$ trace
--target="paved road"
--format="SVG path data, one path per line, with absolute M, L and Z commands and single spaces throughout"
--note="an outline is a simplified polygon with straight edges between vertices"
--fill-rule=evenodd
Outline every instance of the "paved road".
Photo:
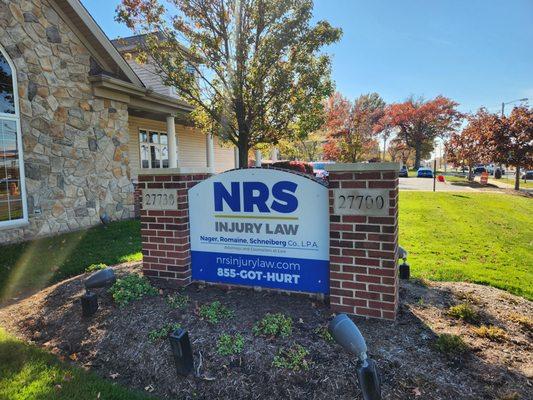
M 399 178 L 399 186 L 400 190 L 409 190 L 432 191 L 433 189 L 433 179 L 427 178 L 422 178 L 411 177 L 407 178 Z M 436 181 L 436 191 L 466 191 L 473 192 L 480 191 L 480 189 L 468 187 L 469 186 L 455 185 L 449 182 L 447 183 L 443 183 Z
M 501 189 L 513 189 L 513 186 L 494 179 L 489 179 L 489 183 L 495 186 L 482 187 L 477 187 L 473 188 L 466 185 L 455 182 L 445 182 L 447 183 L 436 182 L 436 191 L 453 191 L 474 192 L 501 191 Z M 399 186 L 400 190 L 431 191 L 433 190 L 433 179 L 427 178 L 422 178 L 411 177 L 407 178 L 399 178 Z M 522 192 L 533 193 L 533 189 L 525 189 L 521 188 Z M 474 179 L 479 183 L 479 176 Z

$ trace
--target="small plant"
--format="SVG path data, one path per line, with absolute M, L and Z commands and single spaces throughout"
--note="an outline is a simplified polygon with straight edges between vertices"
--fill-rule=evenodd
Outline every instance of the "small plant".
M 334 340 L 331 334 L 327 328 L 327 326 L 322 326 L 324 325 L 317 327 L 314 332 L 316 334 L 321 337 L 321 338 L 327 342 L 333 342 Z
M 502 394 L 498 399 L 501 400 L 520 400 L 521 398 L 520 394 L 517 392 L 513 391 Z
M 241 353 L 244 348 L 244 337 L 238 333 L 234 335 L 222 334 L 219 338 L 217 344 L 217 352 L 223 356 L 227 356 Z
M 480 299 L 474 293 L 470 292 L 463 292 L 465 293 L 460 293 L 456 296 L 460 299 L 465 302 L 472 304 L 478 304 L 480 303 Z
M 460 336 L 455 335 L 451 334 L 441 334 L 437 339 L 435 345 L 436 349 L 441 352 L 447 355 L 455 355 L 464 353 L 468 348 Z
M 166 302 L 171 308 L 176 309 L 182 309 L 186 307 L 188 302 L 190 301 L 189 296 L 179 293 L 178 293 L 174 295 L 168 295 L 165 300 Z
M 234 312 L 222 304 L 218 301 L 215 301 L 209 304 L 205 304 L 200 307 L 199 313 L 201 317 L 209 321 L 210 323 L 215 324 L 219 323 L 222 319 L 229 319 L 234 316 Z
M 527 316 L 515 313 L 509 315 L 509 319 L 513 322 L 514 322 L 520 325 L 522 329 L 528 332 L 533 333 L 533 318 L 531 318 Z
M 257 336 L 261 335 L 269 337 L 275 337 L 280 336 L 285 338 L 292 334 L 292 319 L 289 317 L 281 313 L 271 314 L 269 313 L 264 316 L 262 320 L 258 321 L 253 328 L 253 333 Z
M 448 310 L 448 315 L 454 318 L 459 319 L 472 323 L 477 321 L 479 316 L 477 312 L 473 309 L 471 305 L 467 303 L 463 303 L 458 305 L 450 307 Z
M 95 263 L 97 264 L 92 264 L 88 266 L 85 270 L 85 272 L 89 273 L 104 269 L 108 267 L 106 264 L 102 263 Z
M 178 323 L 170 323 L 165 325 L 159 329 L 155 329 L 149 332 L 148 337 L 151 342 L 154 342 L 158 340 L 162 339 L 166 337 L 172 332 L 180 328 L 180 324 Z
M 491 326 L 481 325 L 480 327 L 474 328 L 474 332 L 477 336 L 488 339 L 492 341 L 502 341 L 506 338 L 506 334 L 504 330 L 495 326 Z
M 147 278 L 136 274 L 132 274 L 117 280 L 113 286 L 109 289 L 109 293 L 111 293 L 114 300 L 121 308 L 133 301 L 138 300 L 146 296 L 152 296 L 157 295 L 158 291 L 150 283 Z
M 280 368 L 294 370 L 294 371 L 307 370 L 309 369 L 310 363 L 306 358 L 309 354 L 309 351 L 302 346 L 298 344 L 288 349 L 283 348 L 283 347 L 279 349 L 278 354 L 274 358 L 273 362 L 273 366 Z

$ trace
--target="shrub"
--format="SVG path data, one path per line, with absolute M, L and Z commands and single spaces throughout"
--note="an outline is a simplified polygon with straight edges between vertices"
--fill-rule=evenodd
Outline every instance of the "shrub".
M 441 352 L 447 355 L 455 355 L 460 354 L 465 352 L 468 348 L 460 336 L 455 335 L 451 334 L 441 334 L 437 339 L 435 345 L 436 349 Z
M 331 334 L 327 328 L 327 326 L 320 326 L 315 329 L 314 333 L 321 337 L 321 338 L 327 342 L 333 342 L 334 340 Z
M 174 295 L 170 295 L 165 298 L 166 302 L 171 308 L 176 309 L 181 309 L 185 308 L 190 299 L 189 298 L 188 296 L 180 293 L 178 293 Z
M 97 264 L 92 264 L 88 266 L 85 270 L 85 272 L 89 273 L 93 272 L 107 268 L 107 265 L 103 263 L 95 263 Z
M 486 338 L 492 341 L 502 341 L 506 338 L 506 334 L 504 330 L 500 328 L 493 326 L 489 326 L 483 325 L 474 329 L 474 333 L 479 337 Z
M 154 342 L 160 339 L 162 339 L 166 337 L 172 332 L 181 327 L 179 323 L 170 323 L 165 325 L 159 329 L 155 329 L 149 332 L 148 337 L 151 342 Z
M 307 370 L 309 369 L 310 362 L 305 358 L 309 355 L 309 351 L 302 346 L 298 344 L 288 349 L 283 348 L 283 347 L 279 349 L 278 354 L 274 358 L 273 362 L 273 366 L 280 368 L 294 370 L 294 371 Z
M 219 338 L 217 344 L 217 352 L 223 356 L 227 356 L 241 353 L 244 348 L 244 337 L 238 333 L 234 335 L 222 334 Z
M 306 162 L 298 161 L 276 161 L 278 162 L 266 163 L 262 163 L 262 167 L 266 168 L 271 167 L 279 168 L 296 171 L 301 173 L 308 174 L 314 176 L 314 170 L 312 165 Z
M 136 274 L 132 274 L 117 280 L 113 286 L 109 289 L 109 293 L 111 293 L 114 300 L 121 308 L 133 301 L 138 300 L 146 296 L 152 296 L 157 295 L 158 291 L 150 283 L 146 277 Z
M 271 314 L 269 313 L 264 316 L 262 320 L 258 321 L 253 328 L 253 333 L 257 336 L 261 335 L 269 337 L 269 336 L 278 337 L 276 336 L 287 337 L 292 334 L 292 319 L 289 317 L 281 313 Z
M 213 324 L 217 324 L 224 319 L 229 319 L 234 316 L 234 312 L 225 306 L 220 303 L 220 301 L 215 301 L 209 304 L 205 304 L 200 307 L 199 313 L 201 317 L 205 319 L 209 322 Z
M 448 311 L 448 315 L 454 318 L 459 319 L 472 323 L 477 321 L 478 317 L 477 312 L 473 309 L 471 305 L 467 303 L 463 303 L 458 305 L 450 307 Z

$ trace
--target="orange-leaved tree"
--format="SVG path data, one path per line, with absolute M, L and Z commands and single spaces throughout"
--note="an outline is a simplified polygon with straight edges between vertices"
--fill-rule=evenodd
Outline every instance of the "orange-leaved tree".
M 473 180 L 473 168 L 476 164 L 490 162 L 491 160 L 490 133 L 487 129 L 491 122 L 494 115 L 490 114 L 482 107 L 476 114 L 468 116 L 468 125 L 460 132 L 452 132 L 446 144 L 446 154 L 447 160 L 457 167 L 468 167 L 469 172 L 468 179 Z
M 323 148 L 325 158 L 332 160 L 343 162 L 354 162 L 362 160 L 364 157 L 369 155 L 370 151 L 376 148 L 377 144 L 375 137 L 374 127 L 378 120 L 382 117 L 385 104 L 381 97 L 376 93 L 365 94 L 358 97 L 353 104 L 339 93 L 335 92 L 326 102 L 326 120 L 324 125 L 324 129 L 327 134 L 327 141 Z
M 405 102 L 392 104 L 386 107 L 384 115 L 377 125 L 375 130 L 379 131 L 386 128 L 396 128 L 398 132 L 398 137 L 402 138 L 406 145 L 414 149 L 415 153 L 415 168 L 419 168 L 424 145 L 432 145 L 434 141 L 437 137 L 445 137 L 458 128 L 463 116 L 456 108 L 459 104 L 443 96 L 437 96 L 436 98 L 426 101 L 422 99 L 409 98 Z
M 515 190 L 519 190 L 520 182 L 520 173 L 521 169 L 533 168 L 533 109 L 522 106 L 519 107 L 515 107 L 509 116 L 498 117 L 497 115 L 492 114 L 491 118 L 486 119 L 484 128 L 489 138 L 489 144 L 495 161 L 516 167 L 515 186 Z

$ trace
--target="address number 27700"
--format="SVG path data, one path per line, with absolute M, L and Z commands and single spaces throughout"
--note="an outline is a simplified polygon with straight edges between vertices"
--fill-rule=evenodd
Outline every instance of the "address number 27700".
M 379 216 L 387 216 L 389 212 L 389 191 L 385 189 L 336 189 L 334 192 L 334 213 L 342 215 L 356 215 Z

